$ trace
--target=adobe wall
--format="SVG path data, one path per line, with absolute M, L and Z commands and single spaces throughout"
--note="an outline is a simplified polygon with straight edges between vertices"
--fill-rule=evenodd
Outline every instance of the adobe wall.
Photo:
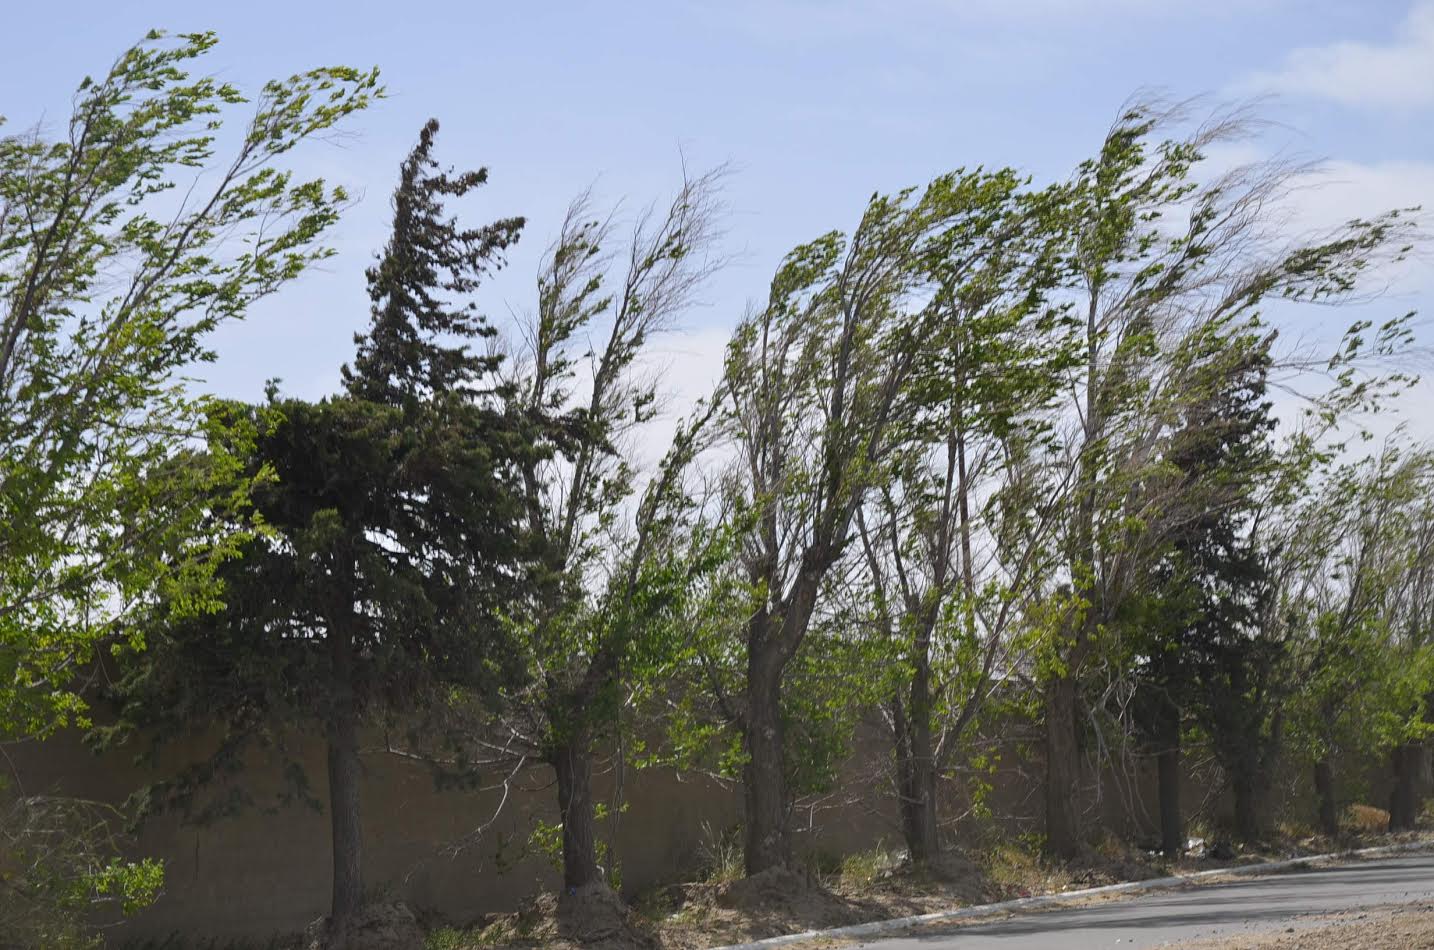
M 502 792 L 437 791 L 428 768 L 381 752 L 364 757 L 363 811 L 365 876 L 370 886 L 459 922 L 515 908 L 528 896 L 558 886 L 561 878 L 543 858 L 510 861 L 538 819 L 556 822 L 556 798 L 547 769 L 532 769 L 515 784 L 504 807 L 479 842 L 452 856 L 443 852 L 490 819 Z M 328 817 L 302 805 L 270 813 L 251 810 L 204 827 L 184 826 L 169 815 L 145 823 L 135 853 L 164 859 L 166 870 L 165 896 L 126 924 L 116 933 L 126 938 L 161 938 L 177 931 L 189 936 L 261 938 L 299 930 L 327 909 L 330 885 Z M 704 823 L 720 833 L 740 820 L 740 790 L 703 776 L 653 769 L 625 776 L 626 813 L 616 818 L 616 840 L 625 890 L 636 892 L 695 871 Z M 23 744 L 6 750 L 25 794 L 58 794 L 118 803 L 152 778 L 125 753 L 95 756 L 69 734 L 40 744 Z M 871 809 L 859 808 L 821 817 L 820 846 L 838 853 L 862 849 L 893 832 Z M 299 754 L 318 799 L 327 798 L 323 746 L 316 740 Z M 274 770 L 246 771 L 245 782 L 262 786 L 277 779 Z M 597 777 L 598 795 L 610 795 L 615 775 Z M 195 750 L 173 749 L 175 762 Z M 804 847 L 814 836 L 802 835 Z
M 365 757 L 364 809 L 365 871 L 370 886 L 459 922 L 512 909 L 537 892 L 558 887 L 559 876 L 544 859 L 510 860 L 537 821 L 556 822 L 555 795 L 547 769 L 535 768 L 515 783 L 504 808 L 479 842 L 452 856 L 443 852 L 490 819 L 501 792 L 437 791 L 428 768 L 382 752 Z M 328 816 L 299 805 L 273 813 L 254 811 L 204 827 L 183 826 L 171 816 L 152 821 L 142 830 L 135 853 L 161 858 L 167 867 L 165 896 L 124 926 L 117 936 L 159 939 L 172 933 L 221 938 L 260 938 L 297 931 L 325 911 L 330 896 Z M 655 769 L 625 775 L 623 791 L 629 809 L 616 820 L 616 841 L 625 890 L 633 893 L 682 878 L 697 869 L 704 824 L 719 833 L 740 821 L 740 790 L 704 776 Z M 900 840 L 888 790 L 874 778 L 888 753 L 878 734 L 870 730 L 859 742 L 840 795 L 830 796 L 816 813 L 800 812 L 795 821 L 797 849 L 838 855 Z M 94 757 L 71 735 L 38 744 L 23 744 L 6 750 L 24 793 L 68 795 L 118 803 L 152 778 L 135 765 L 127 752 Z M 1088 817 L 1135 842 L 1153 841 L 1156 810 L 1154 762 L 1137 761 L 1128 773 L 1107 772 L 1087 806 Z M 1039 831 L 1042 806 L 1036 768 L 1011 754 L 993 776 L 988 801 L 996 823 L 1009 832 Z M 317 740 L 300 751 L 316 797 L 327 798 L 323 746 Z M 1193 778 L 1182 796 L 1188 815 L 1205 805 L 1217 815 L 1224 806 Z M 274 769 L 254 768 L 244 780 L 260 787 L 277 779 Z M 190 761 L 199 748 L 173 748 L 172 762 Z M 599 776 L 598 794 L 610 795 L 615 775 Z M 1388 789 L 1376 780 L 1372 801 L 1381 802 Z M 945 813 L 960 814 L 967 803 L 953 799 Z

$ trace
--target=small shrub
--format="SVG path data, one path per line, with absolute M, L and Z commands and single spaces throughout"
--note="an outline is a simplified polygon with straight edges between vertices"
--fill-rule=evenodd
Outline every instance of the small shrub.
M 1297 819 L 1286 818 L 1279 821 L 1276 826 L 1276 833 L 1280 838 L 1297 840 L 1312 837 L 1315 833 L 1315 829 L 1308 821 Z
M 846 886 L 856 888 L 863 888 L 871 886 L 886 872 L 896 869 L 902 862 L 903 857 L 902 853 L 890 850 L 878 844 L 876 848 L 848 855 L 841 862 L 839 872 L 841 883 Z
M 1417 824 L 1421 826 L 1426 826 L 1434 823 L 1434 798 L 1424 801 Z
M 117 950 L 298 950 L 302 945 L 302 938 L 297 936 L 276 936 L 252 939 L 188 938 L 176 932 L 162 938 L 130 939 L 118 944 Z
M 1109 861 L 1118 861 L 1125 860 L 1129 855 L 1130 849 L 1126 842 L 1108 829 L 1100 829 L 1094 844 L 1095 852 L 1102 858 Z
M 157 900 L 163 883 L 163 866 L 153 860 L 129 861 L 121 856 L 128 839 L 115 829 L 123 824 L 124 816 L 115 808 L 87 801 L 57 797 L 19 797 L 0 808 L 0 895 L 0 946 L 44 948 L 48 950 L 88 950 L 103 944 L 95 926 L 108 918 L 129 915 Z
M 986 869 L 989 877 L 995 883 L 1003 885 L 1013 885 L 1025 882 L 1040 869 L 1040 861 L 1034 853 L 1009 842 L 1003 842 L 988 850 L 984 856 Z
M 424 950 L 467 950 L 480 946 L 479 938 L 469 931 L 450 927 L 446 927 L 430 932 L 426 937 L 424 943 Z
M 831 878 L 839 876 L 842 872 L 845 856 L 837 852 L 821 848 L 815 848 L 806 851 L 803 857 L 803 863 L 809 874 L 819 878 Z

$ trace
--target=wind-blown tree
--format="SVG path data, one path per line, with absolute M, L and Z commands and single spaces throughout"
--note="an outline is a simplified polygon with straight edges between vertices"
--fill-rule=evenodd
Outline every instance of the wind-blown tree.
M 1434 462 L 1434 450 L 1427 443 L 1416 450 L 1423 461 L 1425 486 L 1422 497 L 1413 497 L 1407 537 L 1409 548 L 1403 571 L 1389 593 L 1387 604 L 1391 651 L 1406 697 L 1395 696 L 1393 729 L 1379 735 L 1381 747 L 1389 750 L 1394 779 L 1389 806 L 1391 831 L 1413 830 L 1423 810 L 1423 798 L 1428 791 L 1424 775 L 1427 768 L 1428 738 L 1434 731 L 1434 613 L 1430 613 L 1434 598 L 1434 492 L 1429 484 L 1429 471 Z M 1412 703 L 1406 698 L 1409 691 L 1418 692 Z
M 188 72 L 217 42 L 211 33 L 168 36 L 154 31 L 97 78 L 85 78 L 60 126 L 0 136 L 0 742 L 42 738 L 66 726 L 87 724 L 89 690 L 108 652 L 143 649 L 142 620 L 159 611 L 174 617 L 199 615 L 218 606 L 215 572 L 249 537 L 243 457 L 251 438 L 185 385 L 184 374 L 210 358 L 210 334 L 330 254 L 322 239 L 348 200 L 342 190 L 285 169 L 286 153 L 330 132 L 380 94 L 376 72 L 324 67 L 269 83 L 250 102 L 234 86 Z M 152 900 L 163 874 L 158 863 L 117 858 L 116 811 L 92 803 L 32 794 L 19 796 L 6 807 L 3 851 L 15 859 L 0 883 L 0 942 L 34 947 L 66 930 L 88 932 L 95 904 L 113 898 L 128 910 Z M 184 446 L 212 436 L 234 449 L 195 457 Z M 205 530 L 205 513 L 218 507 L 232 515 L 223 530 Z M 238 114 L 238 133 L 220 154 L 220 128 Z
M 913 189 L 872 199 L 850 240 L 835 231 L 790 252 L 774 278 L 767 303 L 740 323 L 729 346 L 723 386 L 727 401 L 722 420 L 726 441 L 736 458 L 724 479 L 725 513 L 744 528 L 737 570 L 749 595 L 737 609 L 743 618 L 720 654 L 710 650 L 696 665 L 716 671 L 704 681 L 720 685 L 726 665 L 742 670 L 738 696 L 722 690 L 716 705 L 742 738 L 746 871 L 750 875 L 793 865 L 787 817 L 792 806 L 784 692 L 791 664 L 803 647 L 831 570 L 847 552 L 857 510 L 873 488 L 886 482 L 894 451 L 906 439 L 908 415 L 903 407 L 921 343 L 935 321 L 936 307 L 916 297 L 931 284 L 923 265 L 944 233 L 988 209 L 971 203 L 966 177 L 958 173 L 940 177 L 918 195 Z
M 1388 594 L 1387 602 L 1390 649 L 1402 688 L 1394 691 L 1393 716 L 1384 720 L 1388 727 L 1377 732 L 1377 748 L 1390 754 L 1395 787 L 1390 790 L 1390 831 L 1411 831 L 1420 817 L 1428 790 L 1425 780 L 1429 737 L 1434 734 L 1434 615 L 1430 607 L 1434 602 L 1434 488 L 1430 473 L 1434 466 L 1434 449 L 1426 442 L 1410 453 L 1421 460 L 1411 467 L 1423 478 L 1424 490 L 1410 499 L 1407 534 L 1408 551 L 1400 574 Z M 1407 700 L 1410 690 L 1417 690 L 1417 700 Z
M 1262 304 L 1334 303 L 1351 298 L 1370 262 L 1399 256 L 1410 229 L 1399 213 L 1352 221 L 1330 233 L 1294 236 L 1281 229 L 1278 204 L 1301 169 L 1278 164 L 1255 165 L 1208 178 L 1201 166 L 1209 146 L 1239 137 L 1248 126 L 1237 116 L 1216 116 L 1182 139 L 1159 139 L 1181 113 L 1136 106 L 1126 110 L 1108 134 L 1098 155 L 1080 165 L 1069 186 L 1068 234 L 1074 304 L 1084 323 L 1079 360 L 1070 375 L 1057 431 L 1071 483 L 1062 529 L 1069 585 L 1064 624 L 1050 639 L 1039 663 L 1045 720 L 1046 842 L 1051 854 L 1070 859 L 1081 853 L 1083 711 L 1082 680 L 1089 661 L 1110 644 L 1110 635 L 1178 521 L 1180 495 L 1139 490 L 1158 474 L 1185 405 L 1203 393 L 1178 353 L 1216 326 L 1230 326 L 1259 317 Z M 1365 336 L 1359 326 L 1347 336 L 1340 373 L 1351 373 L 1355 357 L 1382 351 L 1406 335 L 1398 319 Z
M 391 239 L 368 275 L 373 318 L 352 367 L 344 369 L 345 392 L 314 403 L 272 396 L 265 407 L 232 407 L 259 430 L 246 470 L 260 480 L 252 499 L 265 527 L 219 570 L 225 606 L 219 613 L 153 631 L 150 650 L 121 686 L 128 724 L 154 727 L 159 738 L 219 725 L 215 754 L 148 790 L 149 805 L 182 807 L 192 818 L 214 817 L 253 800 L 242 784 L 243 755 L 253 747 L 283 754 L 309 724 L 321 725 L 327 749 L 327 805 L 332 826 L 333 896 L 325 939 L 343 947 L 362 909 L 364 890 L 360 818 L 361 738 L 365 728 L 396 721 L 449 688 L 492 697 L 501 685 L 521 676 L 500 615 L 528 579 L 520 475 L 530 453 L 540 451 L 535 420 L 511 413 L 500 397 L 496 356 L 474 348 L 492 333 L 469 296 L 519 234 L 520 218 L 467 230 L 443 213 L 444 198 L 464 196 L 487 180 L 483 171 L 454 174 L 440 170 L 431 155 L 437 123 L 429 122 L 401 169 Z M 313 798 L 298 762 L 289 758 L 279 799 Z M 202 786 L 222 778 L 225 794 L 209 794 Z
M 1013 172 L 968 175 L 959 185 L 970 212 L 934 243 L 930 253 L 935 313 L 910 385 L 911 437 L 895 451 L 892 480 L 873 491 L 856 516 L 864 576 L 852 586 L 877 637 L 893 649 L 890 690 L 881 707 L 893 739 L 895 783 L 903 833 L 913 862 L 933 862 L 940 854 L 938 782 L 959 761 L 963 740 L 1001 676 L 1018 665 L 1027 608 L 1052 566 L 1056 500 L 1036 475 L 1048 430 L 1045 416 L 1070 350 L 1064 314 L 1044 301 L 1056 276 L 1050 193 L 1023 194 Z
M 164 464 L 187 439 L 204 439 L 219 424 L 207 401 L 181 384 L 185 369 L 210 358 L 208 335 L 330 254 L 320 240 L 348 199 L 321 180 L 300 180 L 281 166 L 286 154 L 310 138 L 320 138 L 379 93 L 376 74 L 342 67 L 318 69 L 265 85 L 252 104 L 252 114 L 227 160 L 217 159 L 219 124 L 246 100 L 236 87 L 186 71 L 217 42 L 213 34 L 154 34 L 122 55 L 105 75 L 82 82 L 61 134 L 51 139 L 42 129 L 0 138 L 0 737 L 39 736 L 84 718 L 83 678 L 99 650 L 112 646 L 140 648 L 144 640 L 131 620 L 153 610 L 160 598 L 171 611 L 197 612 L 215 607 L 213 571 L 245 537 L 241 518 L 231 531 L 212 533 L 198 528 L 209 504 L 243 501 L 236 459 L 220 452 L 179 465 Z
M 1298 585 L 1288 585 L 1281 611 L 1289 628 L 1295 675 L 1302 687 L 1291 697 L 1289 717 L 1291 742 L 1312 763 L 1319 827 L 1330 836 L 1340 833 L 1337 764 L 1361 753 L 1385 753 L 1422 738 L 1424 696 L 1430 691 L 1428 646 L 1418 620 L 1401 632 L 1398 597 L 1412 576 L 1428 570 L 1428 547 L 1419 543 L 1434 477 L 1434 458 L 1425 450 L 1402 451 L 1398 444 L 1390 443 L 1376 456 L 1340 467 L 1328 478 L 1313 500 L 1299 509 L 1295 549 L 1285 556 L 1305 558 Z
M 604 743 L 614 738 L 631 696 L 682 640 L 675 622 L 690 586 L 714 556 L 715 537 L 699 537 L 690 530 L 694 507 L 687 494 L 688 468 L 703 444 L 706 409 L 677 429 L 670 448 L 655 469 L 644 473 L 638 437 L 649 430 L 661 411 L 661 377 L 652 366 L 654 344 L 673 328 L 723 261 L 718 251 L 722 168 L 686 179 L 665 209 L 645 209 L 614 255 L 618 239 L 612 217 L 596 218 L 587 193 L 575 200 L 540 268 L 536 309 L 507 370 L 505 397 L 513 414 L 563 420 L 553 456 L 530 456 L 521 467 L 521 502 L 533 535 L 539 578 L 527 597 L 508 606 L 521 662 L 532 676 L 521 689 L 508 691 L 500 708 L 470 727 L 468 765 L 511 772 L 541 761 L 553 769 L 559 809 L 563 882 L 561 908 L 567 921 L 602 914 L 614 866 L 601 847 L 593 775 Z

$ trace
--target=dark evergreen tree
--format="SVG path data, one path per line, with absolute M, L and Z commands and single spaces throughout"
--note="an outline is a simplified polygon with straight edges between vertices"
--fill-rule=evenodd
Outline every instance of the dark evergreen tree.
M 294 732 L 321 725 L 327 742 L 328 802 L 333 834 L 333 898 L 327 940 L 341 947 L 363 902 L 360 821 L 360 735 L 367 726 L 409 714 L 442 689 L 457 687 L 483 698 L 523 675 L 497 614 L 527 578 L 519 473 L 537 447 L 536 428 L 499 398 L 496 360 L 471 348 L 491 331 L 467 297 L 520 233 L 520 218 L 466 231 L 444 215 L 443 198 L 461 196 L 486 181 L 485 171 L 454 175 L 440 171 L 430 156 L 437 124 L 430 121 L 401 170 L 391 240 L 368 276 L 373 308 L 370 332 L 359 337 L 355 367 L 343 369 L 346 393 L 312 403 L 275 396 L 264 407 L 232 407 L 253 418 L 257 435 L 249 455 L 252 473 L 264 476 L 252 499 L 268 529 L 221 570 L 226 607 L 218 614 L 150 632 L 150 648 L 121 684 L 125 723 L 161 726 L 159 736 L 219 724 L 222 736 L 215 756 L 150 789 L 150 805 L 179 805 L 193 817 L 212 817 L 251 799 L 240 787 L 224 795 L 198 794 L 210 778 L 237 778 L 242 754 L 255 743 L 283 753 Z M 301 768 L 290 758 L 285 796 L 313 798 Z
M 1263 477 L 1270 472 L 1272 415 L 1266 393 L 1270 340 L 1242 327 L 1229 334 L 1214 328 L 1196 339 L 1188 356 L 1199 381 L 1169 448 L 1168 463 L 1175 493 L 1184 500 L 1170 537 L 1166 556 L 1153 567 L 1149 597 L 1143 599 L 1139 626 L 1143 629 L 1145 661 L 1140 668 L 1144 737 L 1157 755 L 1162 849 L 1174 853 L 1183 848 L 1184 828 L 1180 799 L 1182 737 L 1188 714 L 1195 714 L 1235 792 L 1237 834 L 1250 841 L 1262 833 L 1260 812 L 1279 738 L 1277 673 L 1283 648 L 1263 633 L 1262 620 L 1269 593 L 1264 557 L 1251 533 Z
M 411 407 L 428 398 L 456 398 L 471 404 L 487 393 L 483 386 L 494 381 L 499 357 L 491 352 L 473 352 L 472 343 L 495 334 L 471 298 L 485 274 L 501 265 L 503 252 L 518 239 L 525 220 L 509 217 L 479 228 L 463 230 L 454 218 L 444 218 L 444 198 L 463 196 L 487 182 L 487 168 L 457 174 L 442 171 L 430 154 L 439 123 L 431 119 L 420 132 L 419 142 L 401 167 L 401 182 L 393 197 L 394 214 L 392 235 L 383 255 L 367 273 L 373 309 L 370 333 L 354 338 L 359 350 L 353 368 L 343 367 L 346 389 L 356 398 Z

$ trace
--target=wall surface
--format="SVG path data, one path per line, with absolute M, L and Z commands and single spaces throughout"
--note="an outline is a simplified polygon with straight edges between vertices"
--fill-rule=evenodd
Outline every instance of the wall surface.
M 375 891 L 462 924 L 488 913 L 510 911 L 538 892 L 557 888 L 560 879 L 546 859 L 518 854 L 537 822 L 556 822 L 556 796 L 548 769 L 535 768 L 516 781 L 495 820 L 502 792 L 438 791 L 428 768 L 381 751 L 365 756 L 363 804 L 366 879 Z M 330 885 L 328 816 L 305 806 L 293 806 L 277 811 L 249 810 L 203 827 L 186 826 L 170 815 L 145 824 L 135 853 L 164 859 L 167 877 L 164 898 L 115 932 L 121 938 L 161 938 L 176 932 L 192 937 L 261 938 L 300 930 L 328 907 Z M 700 866 L 703 837 L 734 829 L 740 820 L 740 789 L 701 776 L 654 769 L 627 773 L 621 783 L 627 811 L 606 827 L 621 863 L 623 886 L 630 894 L 688 877 Z M 862 735 L 840 790 L 793 816 L 797 848 L 837 855 L 900 841 L 888 789 L 880 777 L 888 750 L 877 730 Z M 162 776 L 136 766 L 129 752 L 94 756 L 72 735 L 5 749 L 13 781 L 26 794 L 56 794 L 120 803 L 137 788 Z M 1107 770 L 1085 804 L 1087 819 L 1136 842 L 1153 842 L 1157 808 L 1153 761 L 1136 759 L 1126 771 Z M 1003 766 L 985 779 L 991 786 L 986 802 L 995 823 L 1010 832 L 1040 831 L 1039 763 L 1022 762 L 1013 749 L 1002 757 Z M 1187 816 L 1202 808 L 1217 817 L 1226 807 L 1198 778 L 1188 777 L 1183 796 Z M 327 798 L 322 744 L 314 741 L 298 751 L 319 800 Z M 276 788 L 277 768 L 257 763 L 243 774 L 246 788 Z M 199 758 L 201 744 L 169 749 L 161 769 Z M 1373 776 L 1361 797 L 1383 804 L 1388 784 Z M 611 772 L 598 777 L 597 794 L 611 799 L 616 778 Z M 960 815 L 970 804 L 957 797 L 945 803 L 944 814 Z M 453 847 L 493 819 L 477 841 L 452 853 Z M 1301 785 L 1292 775 L 1282 798 Z M 1306 806 L 1286 796 L 1295 812 Z
M 556 821 L 556 796 L 548 769 L 533 769 L 516 781 L 499 815 L 476 842 L 451 855 L 452 847 L 493 818 L 502 792 L 438 791 L 428 768 L 380 751 L 364 757 L 363 814 L 365 877 L 370 888 L 458 922 L 516 908 L 527 897 L 558 886 L 560 878 L 546 859 L 517 855 L 536 823 Z M 115 932 L 125 938 L 163 937 L 177 931 L 189 936 L 258 938 L 297 931 L 326 911 L 331 886 L 328 818 L 299 804 L 273 812 L 253 809 L 202 827 L 184 826 L 172 815 L 147 821 L 136 843 L 135 853 L 161 858 L 167 867 L 164 897 Z M 740 791 L 707 777 L 654 769 L 626 775 L 622 791 L 628 807 L 604 833 L 613 833 L 625 890 L 633 892 L 677 879 L 699 867 L 702 835 L 733 828 L 740 819 Z M 138 787 L 162 776 L 138 768 L 127 753 L 94 756 L 71 735 L 6 750 L 18 785 L 25 794 L 56 794 L 119 803 Z M 840 853 L 867 846 L 892 831 L 870 808 L 851 808 L 836 817 L 821 814 L 821 846 Z M 327 795 L 322 744 L 314 742 L 299 751 L 315 795 L 322 801 Z M 277 769 L 260 765 L 245 773 L 245 785 L 262 789 L 277 782 Z M 615 776 L 608 772 L 595 780 L 600 797 L 611 796 Z M 197 747 L 171 750 L 172 764 L 194 757 Z

